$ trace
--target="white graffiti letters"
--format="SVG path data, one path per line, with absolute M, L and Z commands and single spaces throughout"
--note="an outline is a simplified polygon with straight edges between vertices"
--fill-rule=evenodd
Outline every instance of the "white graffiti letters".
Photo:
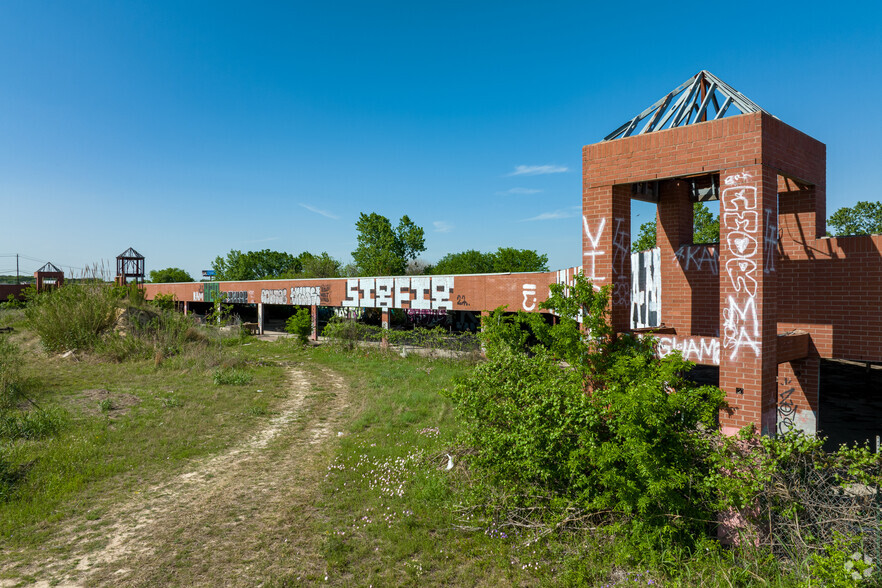
M 291 303 L 294 305 L 300 305 L 305 306 L 318 305 L 321 303 L 320 292 L 320 287 L 317 286 L 313 287 L 291 287 Z
M 725 262 L 726 273 L 735 292 L 727 297 L 727 304 L 723 311 L 723 347 L 731 350 L 730 359 L 735 360 L 743 347 L 749 347 L 759 358 L 761 349 L 759 322 L 756 300 L 758 290 L 757 267 L 759 217 L 757 207 L 757 190 L 755 186 L 735 185 L 742 181 L 747 181 L 753 176 L 747 172 L 728 176 L 723 183 L 730 187 L 723 190 L 721 204 L 721 219 L 726 231 L 726 242 L 729 259 Z
M 675 336 L 670 337 L 658 337 L 659 344 L 657 351 L 659 357 L 664 357 L 676 350 L 680 351 L 684 359 L 698 363 L 719 365 L 720 353 L 720 343 L 718 339 L 714 338 L 692 337 L 679 338 Z
M 279 289 L 261 289 L 261 303 L 268 304 L 287 304 L 287 292 L 285 288 Z
M 735 185 L 740 181 L 745 181 L 749 180 L 752 176 L 749 172 L 743 172 L 741 173 L 732 175 L 725 177 L 724 183 L 726 186 L 730 186 Z
M 421 310 L 452 310 L 453 306 L 451 297 L 454 287 L 454 276 L 421 276 L 417 277 L 385 278 L 347 278 L 346 295 L 343 301 L 343 307 L 376 308 L 397 308 Z
M 523 284 L 523 301 L 522 306 L 525 311 L 533 311 L 536 307 L 536 298 L 537 286 L 534 284 Z
M 661 283 L 660 276 L 660 248 L 655 248 L 651 250 L 631 254 L 631 316 L 630 320 L 631 328 L 645 328 L 659 326 L 660 322 L 660 308 L 661 304 L 660 287 Z
M 584 251 L 584 257 L 590 258 L 591 262 L 591 269 L 587 276 L 594 284 L 605 279 L 605 277 L 596 275 L 596 257 L 600 255 L 604 255 L 605 252 L 597 249 L 601 237 L 605 226 L 606 218 L 601 218 L 596 230 L 596 235 L 590 230 L 587 217 L 583 215 L 583 223 L 585 235 L 591 244 L 591 251 Z

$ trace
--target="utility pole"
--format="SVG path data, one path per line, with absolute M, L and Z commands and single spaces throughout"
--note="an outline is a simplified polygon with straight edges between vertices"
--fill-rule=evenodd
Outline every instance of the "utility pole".
M 19 254 L 16 254 L 16 285 L 20 285 L 19 270 Z

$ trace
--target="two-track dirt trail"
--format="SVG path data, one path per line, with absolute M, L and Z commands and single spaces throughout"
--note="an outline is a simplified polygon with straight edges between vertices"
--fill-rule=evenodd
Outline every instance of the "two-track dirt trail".
M 134 493 L 125 501 L 112 505 L 100 521 L 72 521 L 64 534 L 49 541 L 58 555 L 48 555 L 38 568 L 21 570 L 42 585 L 83 586 L 110 586 L 203 585 L 207 586 L 256 585 L 273 578 L 316 578 L 323 575 L 316 502 L 339 428 L 349 406 L 349 392 L 342 378 L 328 369 L 289 367 L 287 396 L 260 430 L 225 453 L 193 463 L 188 472 Z

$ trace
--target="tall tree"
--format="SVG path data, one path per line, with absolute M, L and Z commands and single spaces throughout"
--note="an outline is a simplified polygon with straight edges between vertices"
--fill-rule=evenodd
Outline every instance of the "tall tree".
M 857 235 L 878 234 L 882 233 L 882 202 L 876 202 L 858 201 L 855 206 L 841 208 L 828 218 L 828 223 L 834 231 L 834 235 L 840 236 L 851 235 Z
M 193 282 L 193 279 L 186 271 L 179 268 L 166 268 L 159 270 L 151 270 L 149 275 L 151 283 Z
M 238 250 L 231 250 L 225 258 L 218 256 L 212 264 L 212 268 L 216 273 L 215 279 L 219 280 L 238 281 L 268 279 L 283 277 L 290 272 L 297 273 L 302 270 L 301 262 L 297 257 L 285 252 L 279 252 L 266 249 L 256 252 L 250 251 L 244 254 Z
M 367 214 L 361 213 L 356 225 L 358 233 L 358 248 L 351 254 L 361 275 L 402 275 L 406 272 L 407 263 L 425 250 L 424 230 L 412 222 L 407 215 L 402 217 L 397 227 L 393 228 L 388 218 L 375 213 Z
M 703 202 L 694 203 L 693 230 L 693 243 L 697 244 L 714 243 L 719 242 L 720 227 L 719 218 L 712 213 Z M 640 225 L 636 239 L 632 244 L 632 252 L 643 251 L 656 247 L 656 221 L 650 221 Z
M 490 253 L 484 253 L 474 250 L 469 250 L 458 253 L 450 253 L 441 258 L 433 268 L 432 273 L 437 275 L 493 273 L 493 255 Z
M 434 267 L 432 273 L 437 275 L 444 274 L 463 274 L 521 272 L 537 272 L 548 271 L 546 254 L 539 254 L 534 250 L 499 247 L 496 252 L 483 253 L 475 250 L 468 250 L 463 252 L 449 254 L 442 258 Z
M 546 254 L 539 254 L 534 250 L 499 247 L 493 255 L 493 272 L 499 273 L 506 272 L 541 272 L 548 271 L 547 263 L 548 259 Z
M 314 255 L 306 251 L 300 254 L 299 258 L 302 268 L 302 272 L 295 277 L 310 278 L 327 278 L 340 277 L 341 273 L 341 262 L 331 257 L 326 251 L 318 255 Z

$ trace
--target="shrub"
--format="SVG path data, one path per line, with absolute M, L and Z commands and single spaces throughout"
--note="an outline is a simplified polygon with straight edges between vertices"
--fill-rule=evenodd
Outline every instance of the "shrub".
M 174 293 L 165 294 L 157 293 L 152 301 L 153 305 L 162 310 L 170 311 L 174 310 L 175 306 L 176 297 Z
M 26 310 L 26 316 L 32 329 L 36 332 L 45 348 L 50 351 L 60 351 L 76 349 L 91 350 L 100 342 L 102 334 L 111 328 L 115 322 L 118 302 L 111 288 L 99 283 L 70 284 L 38 294 L 31 299 Z
M 504 318 L 499 311 L 484 321 L 484 335 L 488 361 L 450 392 L 464 422 L 467 443 L 477 451 L 472 462 L 515 500 L 528 503 L 538 500 L 587 511 L 613 513 L 632 521 L 631 526 L 648 541 L 667 540 L 674 536 L 689 540 L 713 517 L 710 508 L 713 489 L 707 480 L 717 471 L 709 455 L 714 445 L 701 430 L 713 426 L 724 397 L 719 388 L 694 386 L 681 376 L 692 366 L 674 353 L 663 360 L 655 356 L 652 340 L 615 335 L 606 322 L 609 287 L 597 292 L 581 275 L 567 293 L 561 285 L 553 285 L 551 298 L 543 305 L 560 315 L 560 324 L 551 326 L 524 315 Z M 530 338 L 538 342 L 528 347 Z
M 309 309 L 301 308 L 295 314 L 288 318 L 285 329 L 287 332 L 295 335 L 300 343 L 307 344 L 309 335 L 312 333 L 312 317 Z

